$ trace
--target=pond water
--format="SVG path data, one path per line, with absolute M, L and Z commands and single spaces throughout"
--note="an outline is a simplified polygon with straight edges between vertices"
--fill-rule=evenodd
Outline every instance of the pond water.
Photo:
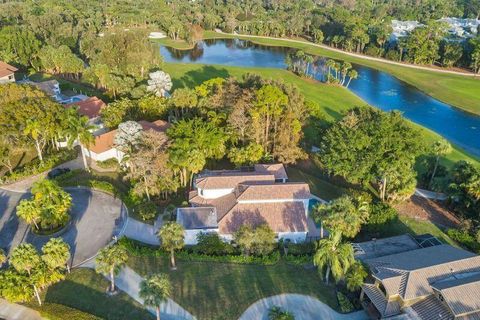
M 384 72 L 372 68 L 353 64 L 354 69 L 358 72 L 358 79 L 352 81 L 348 89 L 353 92 L 371 105 L 386 111 L 395 110 L 401 111 L 405 117 L 436 132 L 455 144 L 475 155 L 480 156 L 480 117 L 463 111 L 441 102 L 429 96 L 412 86 Z M 280 47 L 270 47 L 254 44 L 248 41 L 236 39 L 218 39 L 199 42 L 192 50 L 178 50 L 167 47 L 161 46 L 160 51 L 166 62 L 176 62 L 210 64 L 234 66 L 280 68 L 286 70 L 285 57 L 291 49 Z M 323 75 L 318 71 L 314 76 L 318 79 L 322 79 Z

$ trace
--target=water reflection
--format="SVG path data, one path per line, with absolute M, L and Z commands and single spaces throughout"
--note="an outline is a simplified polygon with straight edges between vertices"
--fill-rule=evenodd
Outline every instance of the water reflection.
M 411 86 L 386 73 L 360 65 L 353 65 L 354 69 L 358 72 L 358 79 L 351 81 L 349 89 L 368 103 L 385 111 L 394 110 L 399 110 L 409 119 L 438 133 L 473 154 L 480 156 L 480 117 L 467 113 L 434 99 Z M 166 62 L 177 62 L 228 65 L 232 66 L 265 67 L 286 69 L 285 58 L 292 49 L 281 47 L 264 46 L 237 39 L 217 40 L 207 40 L 197 43 L 192 50 L 177 50 L 165 47 L 159 48 Z M 322 57 L 317 57 L 314 63 L 310 66 L 309 71 L 317 80 L 324 81 L 327 70 L 325 63 L 326 59 Z

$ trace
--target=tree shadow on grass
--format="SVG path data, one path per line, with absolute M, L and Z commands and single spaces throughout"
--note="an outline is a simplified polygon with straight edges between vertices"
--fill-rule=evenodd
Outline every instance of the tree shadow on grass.
M 223 68 L 212 66 L 207 65 L 200 68 L 188 71 L 183 76 L 179 78 L 175 78 L 172 80 L 174 88 L 192 88 L 200 84 L 209 79 L 218 77 L 225 78 L 231 77 L 229 71 Z

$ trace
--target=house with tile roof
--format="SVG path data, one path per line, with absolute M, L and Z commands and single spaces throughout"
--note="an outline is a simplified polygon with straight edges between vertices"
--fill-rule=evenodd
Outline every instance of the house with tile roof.
M 122 151 L 116 148 L 114 144 L 114 140 L 117 130 L 113 130 L 96 136 L 93 144 L 84 149 L 88 157 L 96 161 L 103 161 L 114 158 L 120 163 L 125 155 Z M 153 130 L 165 133 L 168 128 L 169 128 L 170 124 L 162 120 L 158 120 L 153 122 L 143 121 L 137 121 L 142 126 L 143 130 Z
M 11 83 L 15 82 L 15 72 L 19 70 L 18 69 L 2 61 L 0 61 L 0 84 L 7 83 Z
M 233 235 L 242 225 L 249 225 L 253 227 L 263 224 L 267 224 L 275 232 L 278 239 L 283 239 L 295 242 L 304 242 L 310 231 L 316 230 L 315 224 L 308 216 L 308 207 L 311 196 L 308 184 L 287 182 L 288 177 L 282 164 L 264 164 L 255 166 L 250 170 L 228 170 L 206 171 L 198 175 L 194 181 L 194 189 L 189 195 L 189 202 L 191 207 L 177 209 L 177 222 L 183 225 L 185 229 L 185 240 L 187 244 L 196 244 L 198 234 L 205 232 L 217 232 L 224 240 L 229 241 L 233 239 Z
M 389 238 L 388 242 L 391 249 L 395 253 L 389 254 L 384 251 L 377 251 L 371 258 L 367 255 L 362 254 L 356 254 L 370 269 L 374 283 L 365 283 L 362 287 L 361 300 L 372 319 L 385 319 L 402 314 L 405 319 L 433 320 L 440 319 L 473 319 L 480 319 L 480 256 L 465 250 L 444 244 L 434 244 L 423 247 L 421 242 L 414 243 L 405 238 Z M 402 243 L 397 248 L 394 243 Z M 376 242 L 375 246 L 382 245 Z

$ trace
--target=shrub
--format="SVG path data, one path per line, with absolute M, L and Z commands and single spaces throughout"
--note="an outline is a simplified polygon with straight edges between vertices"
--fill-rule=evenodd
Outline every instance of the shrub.
M 341 292 L 337 292 L 337 297 L 341 311 L 344 313 L 348 313 L 354 311 L 355 308 L 354 307 L 350 300 L 342 293 Z
M 83 312 L 79 310 L 59 304 L 53 303 L 44 303 L 41 307 L 36 305 L 37 304 L 30 304 L 28 306 L 35 309 L 39 311 L 42 317 L 47 318 L 51 320 L 62 320 L 66 319 L 85 320 L 98 320 L 102 319 L 91 314 Z
M 113 158 L 103 161 L 97 161 L 96 163 L 98 167 L 106 169 L 114 169 L 118 168 L 119 163 L 118 162 L 115 158 Z
M 133 208 L 141 204 L 142 202 L 142 198 L 136 194 L 133 189 L 128 190 L 130 191 L 123 197 L 122 196 L 122 200 L 127 207 L 132 208 Z
M 270 308 L 268 312 L 268 319 L 271 320 L 293 320 L 295 319 L 292 313 L 286 311 L 280 307 L 278 306 L 274 306 Z
M 14 170 L 13 174 L 6 174 L 4 177 L 0 178 L 0 182 L 5 184 L 12 183 L 32 175 L 36 175 L 49 170 L 61 164 L 71 160 L 75 159 L 77 155 L 77 150 L 72 150 L 65 149 L 55 153 L 45 156 L 42 164 L 39 159 L 35 159 L 30 162 L 19 168 Z
M 303 243 L 289 243 L 284 245 L 288 248 L 288 255 L 311 255 L 315 253 L 315 243 L 313 242 L 307 242 Z
M 158 210 L 156 205 L 152 202 L 145 202 L 136 206 L 135 209 L 140 217 L 145 221 L 152 220 L 157 216 Z
M 231 254 L 219 256 L 206 255 L 206 254 L 195 253 L 195 246 L 191 246 L 176 252 L 176 257 L 184 261 L 207 262 L 214 262 L 231 263 L 244 264 L 275 265 L 280 259 L 280 254 L 277 250 L 269 255 L 259 257 L 253 256 L 246 256 L 238 254 Z M 134 256 L 155 257 L 162 257 L 169 258 L 169 253 L 160 248 L 142 244 L 134 240 L 123 237 L 117 242 L 126 249 L 130 255 Z
M 386 59 L 394 61 L 400 61 L 401 59 L 401 54 L 396 50 L 392 49 L 388 51 L 385 56 Z
M 376 203 L 371 206 L 371 210 L 370 214 L 369 219 L 366 226 L 368 230 L 377 231 L 383 227 L 386 224 L 397 219 L 398 218 L 398 214 L 396 210 L 387 204 L 383 203 Z
M 198 242 L 195 247 L 195 251 L 202 254 L 211 255 L 216 255 L 233 254 L 234 250 L 233 246 L 224 242 L 216 233 L 200 233 L 197 237 Z
M 466 248 L 473 251 L 478 252 L 480 251 L 480 243 L 477 242 L 474 236 L 473 236 L 466 231 L 462 230 L 454 229 L 452 228 L 447 231 L 448 236 Z

